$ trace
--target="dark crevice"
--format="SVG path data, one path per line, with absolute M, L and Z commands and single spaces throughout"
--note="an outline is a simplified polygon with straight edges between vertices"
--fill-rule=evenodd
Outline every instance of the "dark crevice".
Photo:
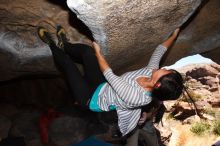
M 91 40 L 94 41 L 93 35 L 91 31 L 86 24 L 79 19 L 78 19 L 76 14 L 70 11 L 69 12 L 69 24 L 75 28 L 81 33 L 86 36 Z
M 196 10 L 187 21 L 183 24 L 182 23 L 181 30 L 184 30 L 186 27 L 187 29 L 187 27 L 195 18 L 199 13 L 200 11 L 210 0 L 202 0 L 202 1 L 200 5 Z
M 54 79 L 61 78 L 60 76 L 56 75 L 49 75 L 45 74 L 41 74 L 39 75 L 26 75 L 16 78 L 10 80 L 0 81 L 0 86 L 2 86 L 16 82 L 27 80 L 31 80 L 46 79 Z
M 69 20 L 66 21 L 69 21 L 69 24 L 76 29 L 82 34 L 89 38 L 90 40 L 94 41 L 93 35 L 91 31 L 87 25 L 79 19 L 78 19 L 76 14 L 71 11 L 68 7 L 66 3 L 66 0 L 48 0 L 48 2 L 58 5 L 63 9 L 69 11 Z
M 47 0 L 48 2 L 56 5 L 60 6 L 62 9 L 67 10 L 69 9 L 66 3 L 66 0 Z

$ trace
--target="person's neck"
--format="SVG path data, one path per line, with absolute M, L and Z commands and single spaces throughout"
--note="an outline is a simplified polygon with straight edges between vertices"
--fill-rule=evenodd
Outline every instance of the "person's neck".
M 147 91 L 151 92 L 153 89 L 154 85 L 152 81 L 148 81 L 144 83 L 144 89 Z

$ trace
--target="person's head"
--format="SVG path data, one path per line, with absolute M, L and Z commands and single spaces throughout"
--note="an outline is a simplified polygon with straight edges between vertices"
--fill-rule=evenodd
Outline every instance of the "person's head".
M 182 92 L 183 88 L 183 79 L 180 73 L 175 70 L 172 70 L 160 69 L 154 72 L 153 71 L 152 77 L 155 81 L 155 83 L 152 92 L 153 97 L 155 97 L 162 101 L 169 100 L 174 100 L 178 99 Z

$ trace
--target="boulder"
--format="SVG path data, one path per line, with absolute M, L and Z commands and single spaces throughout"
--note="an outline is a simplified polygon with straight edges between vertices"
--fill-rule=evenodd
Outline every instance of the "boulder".
M 19 137 L 24 137 L 26 143 L 29 143 L 30 141 L 37 140 L 39 141 L 40 138 L 38 124 L 39 114 L 40 114 L 37 110 L 33 111 L 29 111 L 25 110 L 24 111 L 19 113 L 15 116 L 13 118 L 12 125 L 9 132 L 10 136 Z
M 190 54 L 202 53 L 220 63 L 218 55 L 219 42 L 220 24 L 219 17 L 220 11 L 218 7 L 220 2 L 219 0 L 214 0 L 210 1 L 204 0 L 193 0 L 189 1 L 181 0 L 161 0 L 153 0 L 145 1 L 135 0 L 131 1 L 127 0 L 114 1 L 104 0 L 100 1 L 88 0 L 70 0 L 66 2 L 73 12 L 70 11 L 64 0 L 40 0 L 36 1 L 14 0 L 0 1 L 0 77 L 0 81 L 5 81 L 22 76 L 47 74 L 50 75 L 60 75 L 54 64 L 49 47 L 41 41 L 37 35 L 37 26 L 45 26 L 51 32 L 56 42 L 57 40 L 55 36 L 57 24 L 62 25 L 68 33 L 68 37 L 72 43 L 78 42 L 87 44 L 92 32 L 94 37 L 102 46 L 102 50 L 113 69 L 119 74 L 129 70 L 133 70 L 146 65 L 152 53 L 156 46 L 167 38 L 175 28 L 185 24 L 185 28 L 182 31 L 175 45 L 167 54 L 164 58 L 163 64 L 169 65 L 179 59 Z
M 127 0 L 115 1 L 104 0 L 100 1 L 88 0 L 67 0 L 67 4 L 72 11 L 77 14 L 77 17 L 85 23 L 89 27 L 93 34 L 95 39 L 100 43 L 102 47 L 102 51 L 106 56 L 113 68 L 118 69 L 126 68 L 130 66 L 137 65 L 145 65 L 155 47 L 159 44 L 171 34 L 174 29 L 180 26 L 188 20 L 189 18 L 195 11 L 202 2 L 199 0 L 194 0 L 190 1 L 180 0 L 179 1 L 173 0 L 169 1 L 163 0 L 153 0 L 145 1 L 135 0 L 131 1 Z

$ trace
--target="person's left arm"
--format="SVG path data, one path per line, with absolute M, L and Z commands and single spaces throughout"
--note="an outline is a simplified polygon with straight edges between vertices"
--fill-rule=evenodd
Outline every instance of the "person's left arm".
M 109 68 L 110 68 L 107 62 L 101 52 L 100 46 L 95 42 L 93 42 L 93 47 L 95 51 L 96 56 L 101 70 L 103 72 L 107 70 Z
M 178 35 L 180 31 L 180 28 L 177 28 L 168 39 L 167 39 L 158 46 L 154 51 L 151 57 L 147 66 L 147 68 L 153 69 L 157 69 L 159 68 L 159 64 L 161 59 L 167 50 L 167 49 L 171 47 L 171 46 L 174 42 Z

